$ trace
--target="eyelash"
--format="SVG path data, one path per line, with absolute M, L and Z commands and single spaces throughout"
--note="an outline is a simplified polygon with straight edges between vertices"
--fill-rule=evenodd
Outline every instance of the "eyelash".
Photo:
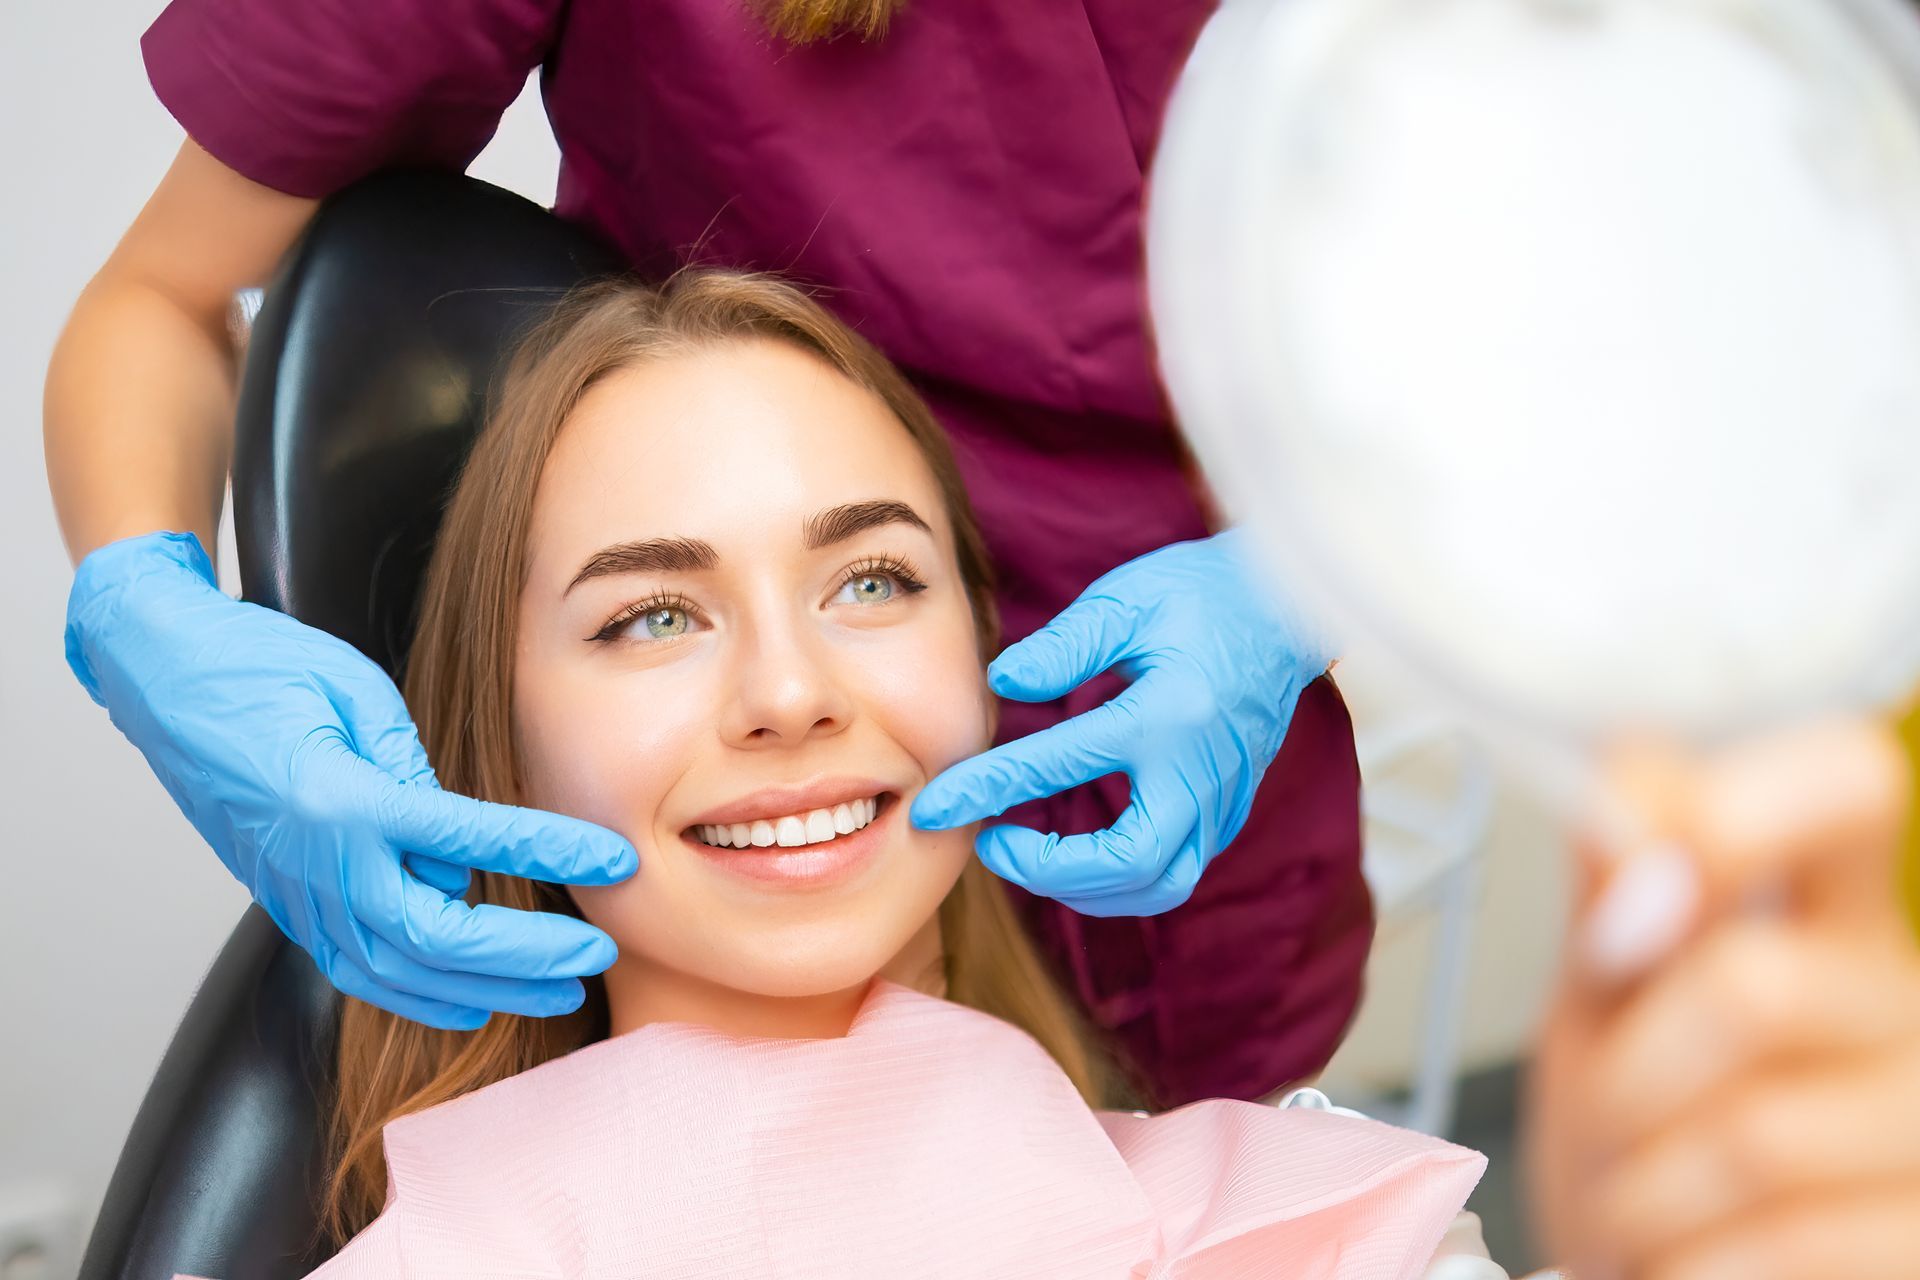
M 692 601 L 677 593 L 656 595 L 626 606 L 604 624 L 598 632 L 588 639 L 598 642 L 613 642 L 624 638 L 619 633 L 632 622 L 643 616 L 656 610 L 673 608 L 682 610 L 692 617 L 700 617 L 700 612 Z
M 698 606 L 680 593 L 662 593 L 628 605 L 607 621 L 589 640 L 602 643 L 623 640 L 620 631 L 639 618 L 661 609 L 679 609 L 696 619 L 702 616 Z M 871 575 L 883 575 L 893 578 L 908 597 L 925 590 L 926 586 L 910 563 L 897 556 L 883 555 L 858 562 L 847 569 L 836 586 L 836 592 L 858 578 Z
M 902 558 L 889 554 L 865 560 L 850 566 L 841 579 L 835 590 L 862 576 L 881 575 L 893 578 L 903 589 L 907 595 L 914 595 L 926 589 L 926 583 L 921 580 L 913 566 Z

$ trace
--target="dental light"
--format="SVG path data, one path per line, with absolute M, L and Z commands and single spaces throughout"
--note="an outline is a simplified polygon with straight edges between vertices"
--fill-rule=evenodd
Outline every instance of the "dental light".
M 1588 742 L 1628 726 L 1710 734 L 1815 710 L 1887 700 L 1913 687 L 1920 655 L 1920 17 L 1898 0 L 1227 0 L 1203 34 L 1174 95 L 1155 168 L 1149 210 L 1149 286 L 1164 375 L 1181 421 L 1230 512 L 1253 529 L 1287 585 L 1349 645 L 1383 648 L 1461 706 L 1554 738 Z

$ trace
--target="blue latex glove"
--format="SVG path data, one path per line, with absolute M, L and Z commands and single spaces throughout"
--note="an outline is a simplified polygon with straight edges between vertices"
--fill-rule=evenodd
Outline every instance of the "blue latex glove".
M 574 917 L 463 903 L 470 867 L 551 881 L 604 885 L 630 876 L 639 864 L 631 844 L 611 831 L 574 819 L 457 796 L 439 789 L 400 694 L 386 674 L 350 645 L 273 610 L 233 600 L 218 589 L 213 568 L 196 536 L 162 532 L 111 543 L 83 559 L 69 601 L 65 654 L 76 676 L 144 756 L 184 814 L 278 925 L 343 992 L 435 1027 L 470 1029 L 485 1023 L 490 1010 L 542 1016 L 571 1011 L 584 999 L 579 977 L 610 966 L 617 951 L 606 934 Z
M 1121 694 L 1091 711 L 952 766 L 930 782 L 911 805 L 911 820 L 922 829 L 945 829 L 974 822 L 1108 774 L 1123 772 L 1131 779 L 1131 804 L 1108 830 L 1065 837 L 1004 824 L 981 831 L 976 848 L 984 864 L 1007 880 L 1091 916 L 1155 915 L 1187 900 L 1210 861 L 1241 831 L 1259 781 L 1280 748 L 1301 690 L 1327 668 L 1328 658 L 1297 620 L 1283 613 L 1246 565 L 1241 533 L 1230 531 L 1209 539 L 1172 545 L 1134 560 L 1103 576 L 1048 625 L 1003 652 L 989 667 L 990 686 L 1003 697 L 1032 702 L 1056 699 L 1103 671 L 1115 668 L 1132 682 Z

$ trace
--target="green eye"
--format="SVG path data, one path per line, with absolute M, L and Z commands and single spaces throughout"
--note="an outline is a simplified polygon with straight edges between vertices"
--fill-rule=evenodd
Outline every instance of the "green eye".
M 608 620 L 596 634 L 585 638 L 598 643 L 641 643 L 647 640 L 670 640 L 693 634 L 705 627 L 698 608 L 693 602 L 677 595 L 660 595 L 630 605 Z
M 877 574 L 864 574 L 851 579 L 847 585 L 855 603 L 880 603 L 891 599 L 894 593 L 894 584 L 890 577 Z
M 641 619 L 650 638 L 660 639 L 677 637 L 686 633 L 691 622 L 685 610 L 677 607 L 663 607 L 646 612 Z

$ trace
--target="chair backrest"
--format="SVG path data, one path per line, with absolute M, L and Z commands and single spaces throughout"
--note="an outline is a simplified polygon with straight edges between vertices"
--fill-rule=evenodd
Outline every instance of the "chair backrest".
M 411 640 L 419 587 L 447 495 L 479 424 L 496 363 L 518 334 L 571 285 L 625 265 L 598 240 L 518 196 L 451 173 L 381 174 L 326 202 L 269 289 L 247 344 L 233 465 L 235 522 L 244 597 L 342 637 L 397 676 Z M 81 1280 L 152 1280 L 181 1272 L 230 1280 L 272 1280 L 303 1275 L 328 1256 L 318 1239 L 316 1211 L 324 1158 L 321 1125 L 338 1025 L 339 999 L 306 957 L 254 906 L 244 915 L 189 1006 L 147 1093 L 116 1167 L 81 1267 Z

